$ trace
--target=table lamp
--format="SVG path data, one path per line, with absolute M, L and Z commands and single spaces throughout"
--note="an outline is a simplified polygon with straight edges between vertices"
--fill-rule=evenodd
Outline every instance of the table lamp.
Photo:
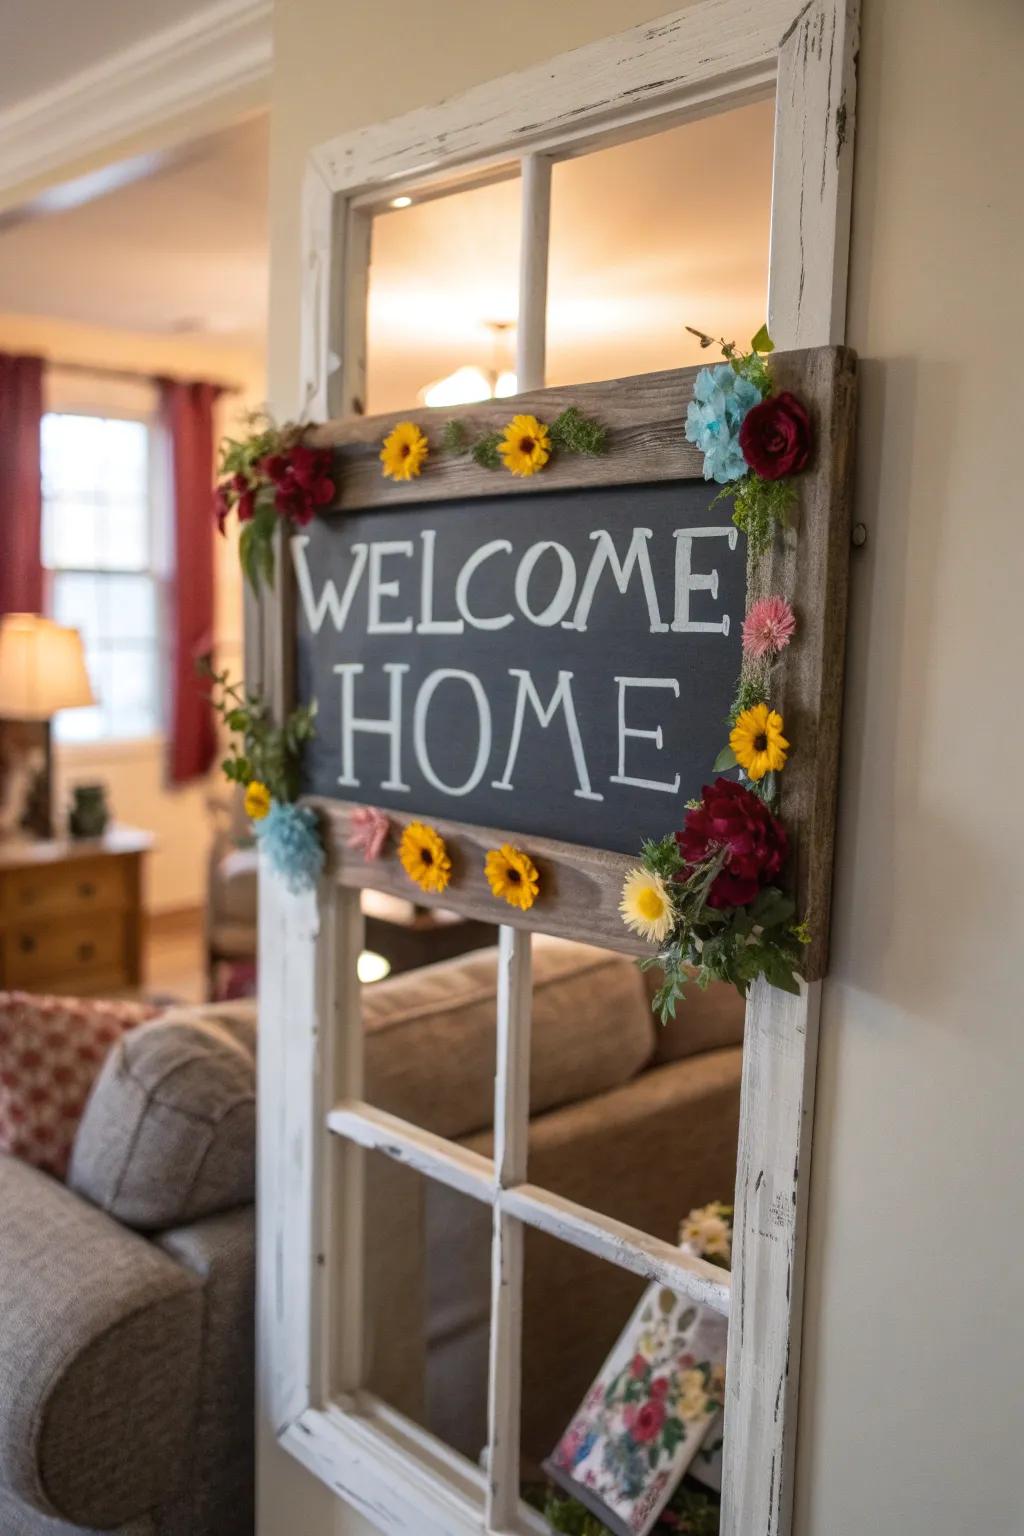
M 19 748 L 24 759 L 34 753 L 40 760 L 35 768 L 26 807 L 19 821 L 22 829 L 38 837 L 52 837 L 52 790 L 51 717 L 61 709 L 90 706 L 96 702 L 89 680 L 80 633 L 36 614 L 10 613 L 0 619 L 0 718 L 26 728 L 9 734 L 12 756 Z

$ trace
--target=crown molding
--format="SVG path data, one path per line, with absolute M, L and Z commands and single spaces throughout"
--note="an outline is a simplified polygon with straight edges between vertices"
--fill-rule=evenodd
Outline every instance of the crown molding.
M 268 83 L 272 64 L 272 0 L 219 0 L 214 4 L 83 71 L 0 112 L 0 193 L 118 144 L 116 143 L 234 92 Z

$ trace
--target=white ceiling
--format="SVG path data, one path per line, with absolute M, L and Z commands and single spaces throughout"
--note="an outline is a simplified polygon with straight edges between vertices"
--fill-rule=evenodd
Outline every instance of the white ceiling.
M 267 220 L 268 119 L 262 115 L 198 142 L 172 156 L 154 174 L 62 212 L 37 212 L 0 230 L 0 312 L 48 316 L 131 331 L 211 334 L 239 344 L 261 346 L 265 338 L 268 271 Z
M 58 86 L 80 72 L 107 61 L 110 56 L 145 40 L 184 19 L 211 9 L 207 0 L 119 0 L 2 0 L 3 25 L 0 52 L 0 109 L 7 109 L 38 93 Z

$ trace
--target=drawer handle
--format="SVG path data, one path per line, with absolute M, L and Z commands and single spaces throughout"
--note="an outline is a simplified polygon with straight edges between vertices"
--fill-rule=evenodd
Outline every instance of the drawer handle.
M 88 899 L 96 895 L 96 887 L 94 883 L 90 881 L 84 881 L 79 883 L 78 888 L 78 895 L 84 899 Z
M 22 953 L 29 954 L 35 951 L 36 947 L 36 940 L 30 935 L 24 934 L 19 937 L 19 948 Z
M 96 949 L 94 944 L 90 942 L 79 944 L 77 951 L 77 959 L 82 962 L 87 962 L 95 957 Z

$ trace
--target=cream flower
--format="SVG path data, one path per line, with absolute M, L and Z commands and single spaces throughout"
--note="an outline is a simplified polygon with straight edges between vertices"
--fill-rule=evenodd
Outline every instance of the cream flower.
M 638 866 L 628 873 L 623 884 L 619 909 L 625 925 L 643 939 L 660 944 L 672 930 L 676 919 L 670 895 L 663 879 L 659 875 Z
M 704 1417 L 707 1412 L 707 1391 L 704 1374 L 700 1369 L 692 1369 L 683 1373 L 679 1380 L 679 1390 L 676 1402 L 676 1412 L 685 1421 L 690 1421 Z

